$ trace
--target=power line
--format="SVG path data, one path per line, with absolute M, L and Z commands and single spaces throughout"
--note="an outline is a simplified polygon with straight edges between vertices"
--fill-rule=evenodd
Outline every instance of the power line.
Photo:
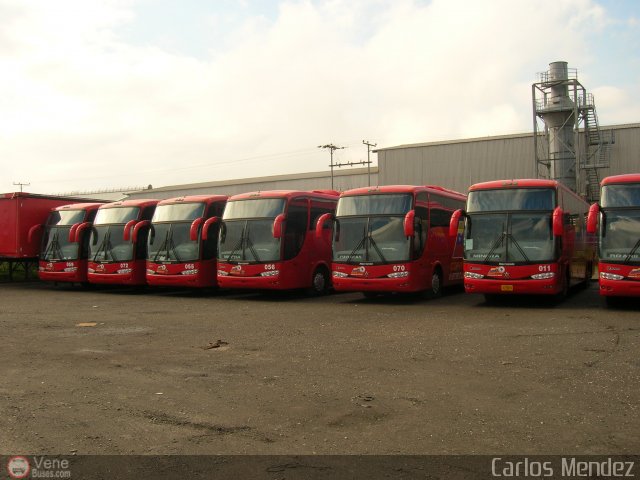
M 370 168 L 371 162 L 370 157 L 371 147 L 375 147 L 378 145 L 368 142 L 367 140 L 363 140 L 362 143 L 367 146 L 367 163 L 366 161 L 367 166 L 368 180 L 368 186 L 371 186 Z
M 24 191 L 23 190 L 23 186 L 30 186 L 30 183 L 17 182 L 13 182 L 13 185 L 20 186 L 20 192 Z
M 341 164 L 337 165 L 334 165 L 333 158 L 333 154 L 335 150 L 347 148 L 345 147 L 340 147 L 336 146 L 333 144 L 328 144 L 324 145 L 318 146 L 318 148 L 325 149 L 329 149 L 330 151 L 330 158 L 331 180 L 331 188 L 333 191 L 334 187 L 334 174 L 333 172 L 334 166 L 342 166 Z

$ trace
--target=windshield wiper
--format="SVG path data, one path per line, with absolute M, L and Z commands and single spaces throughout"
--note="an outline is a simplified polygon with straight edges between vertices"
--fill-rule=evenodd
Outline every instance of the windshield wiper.
M 631 260 L 631 259 L 635 254 L 640 247 L 640 237 L 638 240 L 627 256 L 626 256 L 624 261 L 625 263 Z
M 167 250 L 168 257 L 169 255 L 169 250 L 173 253 L 175 258 L 178 263 L 182 263 L 182 261 L 179 256 L 176 250 L 176 246 L 173 239 L 173 235 L 171 234 L 168 247 Z
M 368 237 L 371 246 L 373 247 L 379 256 L 383 263 L 388 263 L 382 252 L 377 245 L 377 244 L 370 233 Z
M 105 246 L 105 243 L 109 234 L 109 231 L 107 230 L 94 256 L 93 257 L 93 261 L 96 262 L 98 257 L 98 256 Z M 105 251 L 104 259 L 106 262 L 106 249 Z
M 162 252 L 165 252 L 169 236 L 169 231 L 167 231 L 165 235 L 165 238 L 160 246 L 153 259 L 154 262 L 157 262 L 159 257 Z
M 247 227 L 248 223 L 246 220 L 244 225 L 239 239 L 229 254 L 226 259 L 228 261 L 232 261 L 232 256 L 241 248 L 243 248 L 245 231 Z
M 356 246 L 354 248 L 349 255 L 346 260 L 346 263 L 349 263 L 351 259 L 359 249 L 361 249 L 364 245 L 366 241 L 367 237 L 367 228 L 365 225 L 363 236 Z
M 530 261 L 526 254 L 515 239 L 512 234 L 507 234 L 507 239 L 510 239 L 524 258 L 526 262 L 530 262 Z
M 255 261 L 260 262 L 260 260 L 256 250 L 252 241 L 250 238 L 250 228 L 248 224 L 247 223 L 246 234 L 245 245 L 250 251 L 254 257 Z
M 48 260 L 53 259 L 55 255 L 55 251 L 53 251 L 57 242 L 57 232 L 56 230 L 53 234 L 51 241 L 49 242 L 45 250 L 42 254 L 42 256 L 44 260 Z M 52 252 L 52 257 L 50 258 L 49 259 L 48 255 L 51 250 Z
M 485 257 L 483 261 L 485 262 L 489 260 L 491 256 L 498 247 L 502 242 L 503 238 L 507 235 L 506 232 L 503 231 L 497 238 L 494 242 L 491 248 Z

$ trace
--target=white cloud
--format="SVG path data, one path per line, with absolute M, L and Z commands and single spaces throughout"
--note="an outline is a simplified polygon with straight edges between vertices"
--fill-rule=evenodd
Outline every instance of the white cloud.
M 0 0 L 0 13 L 9 20 L 0 25 L 0 68 L 7 73 L 0 78 L 0 156 L 6 180 L 3 190 L 16 178 L 31 180 L 34 191 L 54 191 L 128 184 L 155 185 L 326 169 L 329 155 L 315 146 L 332 141 L 352 146 L 338 153 L 343 161 L 363 159 L 367 150 L 359 143 L 364 138 L 386 145 L 518 132 L 531 130 L 531 84 L 550 61 L 567 60 L 572 67 L 592 64 L 590 33 L 607 22 L 603 10 L 590 0 L 493 1 L 434 0 L 429 3 L 407 0 L 282 2 L 273 21 L 261 15 L 248 16 L 225 42 L 226 50 L 211 44 L 212 57 L 199 58 L 147 44 L 124 42 L 121 28 L 136 28 L 134 1 L 36 1 Z M 619 102 L 606 92 L 597 94 L 600 108 L 611 109 L 611 122 L 639 116 L 638 100 Z M 213 12 L 208 22 L 224 22 L 225 12 Z

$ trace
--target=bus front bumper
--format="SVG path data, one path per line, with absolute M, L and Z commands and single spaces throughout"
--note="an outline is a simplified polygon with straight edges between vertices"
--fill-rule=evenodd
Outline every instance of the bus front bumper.
M 640 296 L 640 281 L 628 280 L 608 280 L 601 277 L 599 279 L 599 291 L 601 296 L 626 296 L 631 297 L 636 296 Z
M 414 292 L 420 290 L 417 285 L 412 284 L 410 276 L 402 278 L 373 278 L 337 277 L 333 276 L 332 279 L 333 286 L 336 291 L 349 292 Z
M 527 280 L 509 280 L 487 279 L 472 279 L 464 278 L 464 285 L 466 293 L 491 294 L 521 294 L 544 295 L 554 295 L 560 293 L 561 287 L 557 279 L 541 280 L 525 279 Z

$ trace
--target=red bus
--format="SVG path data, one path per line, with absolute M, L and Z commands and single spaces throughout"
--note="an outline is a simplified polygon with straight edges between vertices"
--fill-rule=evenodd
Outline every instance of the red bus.
M 360 188 L 343 192 L 338 203 L 334 224 L 332 279 L 336 291 L 359 291 L 369 298 L 384 292 L 415 292 L 426 291 L 432 296 L 440 296 L 443 287 L 462 283 L 462 246 L 456 243 L 456 235 L 449 236 L 450 219 L 454 211 L 464 207 L 466 198 L 463 194 L 437 186 L 416 186 L 397 185 Z
M 608 177 L 601 181 L 601 202 L 590 207 L 588 222 L 588 230 L 592 233 L 596 233 L 598 218 L 600 219 L 599 240 L 599 291 L 608 303 L 613 303 L 619 297 L 640 295 L 640 174 L 628 174 Z
M 44 281 L 83 283 L 87 283 L 87 264 L 90 230 L 98 209 L 104 203 L 78 203 L 53 208 L 44 226 L 39 262 L 38 274 L 40 279 Z
M 147 284 L 145 279 L 147 250 L 147 238 L 152 217 L 158 200 L 125 200 L 103 205 L 98 210 L 91 231 L 91 236 L 89 244 L 88 279 L 89 283 L 106 284 L 137 285 Z
M 146 280 L 149 285 L 160 286 L 213 287 L 217 286 L 216 271 L 216 253 L 219 223 L 228 197 L 223 195 L 195 195 L 162 200 L 157 205 L 151 223 L 151 227 L 148 239 L 146 270 Z
M 472 185 L 469 190 L 466 211 L 455 212 L 449 232 L 457 231 L 457 218 L 465 216 L 464 241 L 464 285 L 467 293 L 484 293 L 489 301 L 499 294 L 537 294 L 565 296 L 571 285 L 589 281 L 592 275 L 595 247 L 593 236 L 587 234 L 585 226 L 589 204 L 562 184 L 554 180 L 525 179 L 494 181 Z
M 219 234 L 218 255 L 218 285 L 225 288 L 268 289 L 285 290 L 307 288 L 311 293 L 324 294 L 330 286 L 331 247 L 329 230 L 323 235 L 315 235 L 316 220 L 324 214 L 333 214 L 339 197 L 339 192 L 327 190 L 310 191 L 271 191 L 247 193 L 233 196 L 227 201 Z

